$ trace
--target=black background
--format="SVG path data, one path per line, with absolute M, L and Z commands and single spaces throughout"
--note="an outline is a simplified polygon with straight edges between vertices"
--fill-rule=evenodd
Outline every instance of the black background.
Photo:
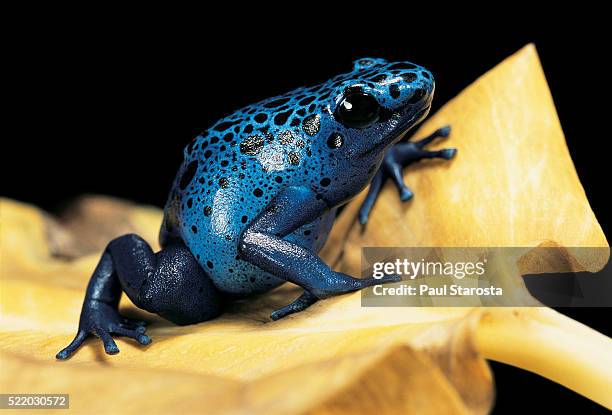
M 450 26 L 432 19 L 423 27 L 414 27 L 412 19 L 402 23 L 388 21 L 371 28 L 369 17 L 313 20 L 302 23 L 273 20 L 244 24 L 232 15 L 200 15 L 183 20 L 172 17 L 173 25 L 159 16 L 153 20 L 142 14 L 127 18 L 120 13 L 94 21 L 90 16 L 61 23 L 45 21 L 45 16 L 14 29 L 11 45 L 10 107 L 9 120 L 17 125 L 6 141 L 15 146 L 11 162 L 3 164 L 2 195 L 36 204 L 54 212 L 71 198 L 84 193 L 102 193 L 162 207 L 182 155 L 182 148 L 199 132 L 220 117 L 244 105 L 297 87 L 322 81 L 351 67 L 351 61 L 364 56 L 383 57 L 390 60 L 410 60 L 431 69 L 437 80 L 433 112 L 487 70 L 531 41 L 536 44 L 576 168 L 593 208 L 605 232 L 609 236 L 608 186 L 600 179 L 607 176 L 608 152 L 603 149 L 610 135 L 606 125 L 603 85 L 609 77 L 606 65 L 602 65 L 604 26 L 589 23 L 588 30 L 578 25 L 579 18 L 550 27 L 551 18 L 530 22 L 517 17 L 508 24 L 493 22 Z M 602 410 L 597 405 L 539 376 L 500 364 L 492 363 L 498 386 L 496 412 L 550 409 L 551 405 L 576 406 L 583 413 Z M 608 309 L 563 309 L 566 314 L 610 336 Z

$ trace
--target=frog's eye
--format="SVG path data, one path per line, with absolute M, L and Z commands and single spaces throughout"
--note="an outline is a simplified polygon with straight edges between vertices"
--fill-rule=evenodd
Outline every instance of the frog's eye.
M 364 128 L 368 127 L 378 120 L 380 107 L 376 99 L 370 95 L 360 92 L 352 92 L 347 95 L 341 100 L 334 113 L 334 117 L 345 126 L 351 128 Z

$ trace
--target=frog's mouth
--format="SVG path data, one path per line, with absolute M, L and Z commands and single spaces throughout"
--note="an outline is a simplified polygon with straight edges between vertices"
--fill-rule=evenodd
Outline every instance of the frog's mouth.
M 393 111 L 385 109 L 379 121 L 380 122 L 388 122 L 395 117 L 401 119 L 388 135 L 386 135 L 373 146 L 359 155 L 360 158 L 366 157 L 374 153 L 381 151 L 384 147 L 392 145 L 396 143 L 411 129 L 422 121 L 426 117 L 430 110 L 432 104 L 428 104 L 424 108 L 417 112 L 411 117 L 406 118 L 402 120 L 403 116 L 401 111 Z
M 401 123 L 396 130 L 400 133 L 396 136 L 398 140 L 406 133 L 411 129 L 417 125 L 423 120 L 425 119 L 429 112 L 431 108 L 430 102 L 429 104 L 409 118 L 408 120 Z

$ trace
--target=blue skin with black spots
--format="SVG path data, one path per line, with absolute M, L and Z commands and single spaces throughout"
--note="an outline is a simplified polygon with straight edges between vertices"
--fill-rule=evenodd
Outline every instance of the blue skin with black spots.
M 409 200 L 413 194 L 403 182 L 402 169 L 408 164 L 426 157 L 452 158 L 457 150 L 426 151 L 423 147 L 437 137 L 449 135 L 448 126 L 417 142 L 400 142 L 404 134 L 427 115 L 433 98 L 434 82 L 432 74 L 424 68 L 408 62 L 388 62 L 381 59 L 366 58 L 356 61 L 352 71 L 315 86 L 301 88 L 240 109 L 215 124 L 192 141 L 184 150 L 184 160 L 178 172 L 168 199 L 160 233 L 161 251 L 154 253 L 143 239 L 131 233 L 109 242 L 88 286 L 77 335 L 70 345 L 56 355 L 61 359 L 68 358 L 90 334 L 100 337 L 108 354 L 119 352 L 112 335 L 131 337 L 142 344 L 151 343 L 142 322 L 126 319 L 118 313 L 117 307 L 122 291 L 139 307 L 158 314 L 178 324 L 190 324 L 214 318 L 222 312 L 224 304 L 235 298 L 268 291 L 288 281 L 303 287 L 305 292 L 292 303 L 274 312 L 271 316 L 274 320 L 302 310 L 321 299 L 378 284 L 397 281 L 397 276 L 387 276 L 380 280 L 355 278 L 332 270 L 316 255 L 325 242 L 339 208 L 369 184 L 370 188 L 359 213 L 359 221 L 365 225 L 371 209 L 384 182 L 390 178 L 398 188 L 401 200 Z

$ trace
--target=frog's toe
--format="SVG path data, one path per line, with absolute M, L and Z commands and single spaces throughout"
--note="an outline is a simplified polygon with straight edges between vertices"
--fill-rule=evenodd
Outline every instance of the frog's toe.
M 144 333 L 144 327 L 140 327 L 136 329 L 127 329 L 120 326 L 112 328 L 112 333 L 117 335 L 126 337 L 131 338 L 135 340 L 142 345 L 147 345 L 152 342 L 151 338 Z
M 78 349 L 88 336 L 88 334 L 83 330 L 79 330 L 77 334 L 71 343 L 66 347 L 56 354 L 56 358 L 59 360 L 64 360 L 68 358 Z
M 369 215 L 372 209 L 380 191 L 383 183 L 385 179 L 383 171 L 379 169 L 379 170 L 373 178 L 371 183 L 367 194 L 359 210 L 358 217 L 361 225 L 365 225 L 368 221 Z
M 450 134 L 451 130 L 451 126 L 449 125 L 446 126 L 441 128 L 436 131 L 435 134 L 439 137 L 448 137 Z
M 130 324 L 138 326 L 146 326 L 147 324 L 146 322 L 142 320 L 129 318 L 127 317 L 123 317 L 122 321 L 127 324 Z
M 146 332 L 146 322 L 145 322 L 141 320 L 133 319 L 124 317 L 119 325 L 123 328 L 131 330 L 136 330 L 142 333 Z
M 274 311 L 270 316 L 271 319 L 275 321 L 286 316 L 297 312 L 302 311 L 307 308 L 311 305 L 318 301 L 317 297 L 308 291 L 304 291 L 304 293 L 293 302 L 290 304 Z
M 120 351 L 114 340 L 108 331 L 99 327 L 93 329 L 93 333 L 102 340 L 105 352 L 110 355 L 118 354 Z
M 402 188 L 401 190 L 400 188 L 400 200 L 404 202 L 409 200 L 413 198 L 414 194 L 410 189 L 406 188 Z
M 407 201 L 411 199 L 414 194 L 410 189 L 404 182 L 402 171 L 403 166 L 395 161 L 388 162 L 386 167 L 392 180 L 396 187 L 399 193 L 400 199 L 403 201 Z
M 457 153 L 457 149 L 455 148 L 449 148 L 441 150 L 440 151 L 440 157 L 445 158 L 443 159 L 449 160 L 453 158 Z
M 423 149 L 427 145 L 434 141 L 435 139 L 440 137 L 444 138 L 449 136 L 451 132 L 451 127 L 448 125 L 438 129 L 428 136 L 422 139 L 414 141 L 412 143 L 416 149 Z
M 359 221 L 361 225 L 366 225 L 368 221 L 369 216 L 369 212 L 367 212 L 362 209 L 359 212 Z

